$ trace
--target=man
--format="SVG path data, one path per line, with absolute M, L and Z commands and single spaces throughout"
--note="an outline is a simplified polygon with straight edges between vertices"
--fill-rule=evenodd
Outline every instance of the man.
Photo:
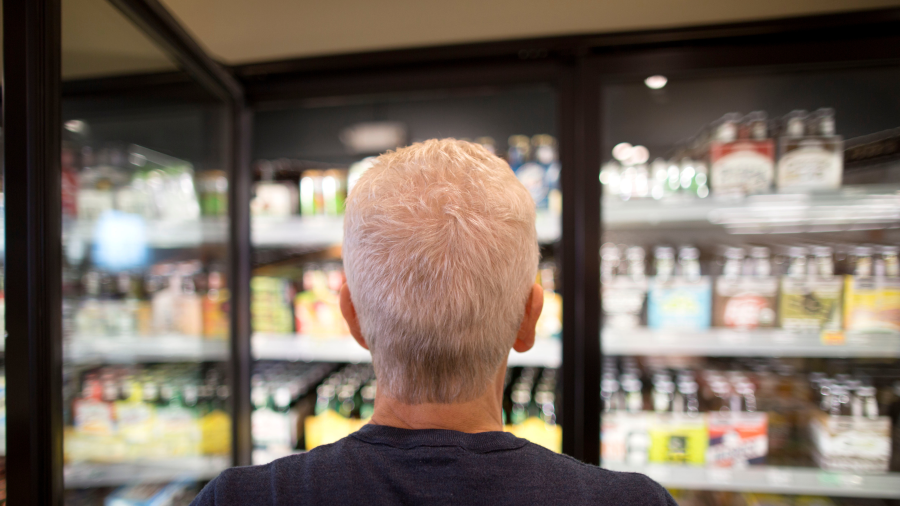
M 502 431 L 501 407 L 508 353 L 528 351 L 534 344 L 536 323 L 543 305 L 542 287 L 534 283 L 539 257 L 532 197 L 503 161 L 476 144 L 449 139 L 425 141 L 381 156 L 358 182 L 347 199 L 343 253 L 347 282 L 340 291 L 341 309 L 355 340 L 371 352 L 377 383 L 374 413 L 368 426 L 338 442 L 261 466 L 229 469 L 207 485 L 195 501 L 194 505 L 391 504 L 460 504 L 675 505 L 673 498 L 659 485 L 641 474 L 611 472 L 573 460 Z

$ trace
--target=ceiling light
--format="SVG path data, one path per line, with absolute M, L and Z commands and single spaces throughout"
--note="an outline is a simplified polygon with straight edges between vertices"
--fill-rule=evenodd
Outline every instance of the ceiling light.
M 612 154 L 614 158 L 620 161 L 624 161 L 631 157 L 631 153 L 633 148 L 631 144 L 626 142 L 623 142 L 616 145 L 612 150 Z
M 70 120 L 64 123 L 64 128 L 73 133 L 79 134 L 85 132 L 86 126 L 85 122 L 78 120 Z
M 641 145 L 636 145 L 631 150 L 629 162 L 633 164 L 637 165 L 646 163 L 649 159 L 649 150 L 645 147 Z
M 645 79 L 644 82 L 647 87 L 651 89 L 656 90 L 663 88 L 667 83 L 667 78 L 662 75 L 654 75 Z

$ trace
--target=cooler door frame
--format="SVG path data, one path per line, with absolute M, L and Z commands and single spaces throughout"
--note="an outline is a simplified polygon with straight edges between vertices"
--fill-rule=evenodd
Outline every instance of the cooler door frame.
M 60 71 L 61 37 L 61 0 L 6 0 L 3 5 L 4 61 L 3 115 L 5 138 L 4 166 L 17 168 L 4 174 L 7 216 L 16 217 L 6 225 L 8 315 L 8 340 L 5 348 L 7 383 L 7 463 L 7 493 L 11 504 L 63 504 L 63 475 L 61 253 L 60 145 L 61 133 L 60 107 L 62 94 L 105 93 L 148 85 L 147 77 L 99 79 L 62 87 Z M 231 314 L 231 373 L 233 406 L 233 464 L 240 465 L 250 463 L 249 334 L 249 123 L 242 85 L 224 67 L 209 57 L 157 0 L 109 0 L 177 62 L 189 77 L 228 108 L 226 135 L 229 184 L 229 271 L 236 311 Z M 171 75 L 148 79 L 152 84 L 172 84 Z

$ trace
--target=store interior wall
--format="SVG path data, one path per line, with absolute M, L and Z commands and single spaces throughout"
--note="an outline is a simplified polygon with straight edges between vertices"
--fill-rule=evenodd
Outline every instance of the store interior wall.
M 390 100 L 391 97 L 376 97 L 360 102 L 339 102 L 332 100 L 325 103 L 307 102 L 296 108 L 256 112 L 253 146 L 253 159 L 292 158 L 325 162 L 346 166 L 359 159 L 360 155 L 351 152 L 340 141 L 342 130 L 359 122 L 390 121 L 401 122 L 407 130 L 409 143 L 434 138 L 452 137 L 473 139 L 486 136 L 494 138 L 502 150 L 510 133 L 529 135 L 544 134 L 557 135 L 555 93 L 546 87 L 526 87 L 499 94 L 487 90 L 453 94 L 439 93 L 404 96 L 405 100 Z

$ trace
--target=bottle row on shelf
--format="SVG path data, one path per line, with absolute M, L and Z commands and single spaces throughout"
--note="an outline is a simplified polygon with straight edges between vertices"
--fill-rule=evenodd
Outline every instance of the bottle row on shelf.
M 104 488 L 89 488 L 66 491 L 65 504 L 71 506 L 107 505 L 112 506 L 143 506 L 154 505 L 177 506 L 189 506 L 202 487 L 191 479 L 178 479 L 173 481 L 166 481 L 162 483 L 144 483 L 121 486 L 111 491 Z
M 64 456 L 67 463 L 94 462 L 111 463 L 161 461 L 168 459 L 204 456 L 228 456 L 231 450 L 230 391 L 217 367 L 186 364 L 149 366 L 105 366 L 74 373 L 67 383 L 73 389 L 66 392 L 64 446 Z
M 340 261 L 336 261 L 310 263 L 297 267 L 283 267 L 267 269 L 269 275 L 255 275 L 251 281 L 251 306 L 252 328 L 257 333 L 282 335 L 299 334 L 320 339 L 346 338 L 350 332 L 340 311 L 339 292 L 346 279 Z M 561 297 L 555 290 L 556 267 L 553 261 L 545 261 L 540 264 L 537 280 L 544 288 L 544 308 L 537 325 L 539 338 L 559 337 L 561 330 Z
M 613 160 L 606 163 L 601 169 L 600 178 L 605 194 L 627 200 L 634 198 L 652 198 L 657 200 L 675 197 L 707 198 L 711 192 L 718 195 L 745 195 L 770 192 L 774 188 L 781 192 L 832 190 L 841 187 L 844 154 L 842 137 L 836 134 L 833 108 L 822 108 L 811 114 L 801 110 L 794 111 L 781 118 L 769 121 L 765 112 L 755 111 L 743 117 L 738 113 L 730 113 L 703 128 L 695 137 L 675 148 L 674 155 L 668 160 L 657 158 L 647 166 L 650 154 L 646 147 L 622 143 L 612 149 Z
M 825 470 L 858 473 L 882 473 L 900 470 L 900 384 L 889 365 L 867 363 L 850 366 L 845 362 L 820 362 L 821 369 L 807 374 L 788 362 L 771 359 L 712 360 L 676 365 L 658 358 L 639 361 L 631 356 L 619 360 L 608 358 L 604 363 L 601 396 L 604 414 L 601 441 L 603 463 L 638 466 L 650 464 L 679 464 L 712 468 L 738 468 L 766 464 L 797 466 L 815 465 Z
M 146 271 L 122 271 L 114 273 L 88 267 L 79 277 L 74 277 L 66 282 L 63 312 L 64 336 L 75 341 L 87 341 L 109 338 L 127 339 L 174 335 L 197 339 L 226 340 L 229 334 L 229 293 L 222 268 L 215 264 L 204 267 L 200 260 L 175 263 L 160 263 L 153 265 Z
M 794 495 L 770 493 L 713 491 L 698 491 L 694 490 L 670 489 L 670 493 L 680 506 L 886 506 L 891 504 L 890 500 L 829 497 L 817 494 L 813 495 Z
M 339 216 L 343 214 L 345 200 L 349 192 L 364 172 L 373 166 L 375 157 L 367 157 L 350 165 L 349 169 L 323 166 L 310 169 L 308 163 L 286 159 L 257 161 L 254 169 L 260 176 L 260 181 L 254 185 L 254 196 L 251 202 L 251 213 L 255 216 L 288 217 L 293 215 L 308 216 Z M 522 135 L 514 135 L 509 138 L 506 158 L 512 169 L 531 194 L 539 210 L 561 210 L 561 196 L 559 188 L 559 164 L 556 140 L 551 135 L 539 134 L 530 138 Z M 497 153 L 496 142 L 490 137 L 481 137 L 474 141 L 493 153 Z
M 264 461 L 337 441 L 361 428 L 372 417 L 377 386 L 371 364 L 346 365 L 336 369 L 332 364 L 273 361 L 260 361 L 255 364 L 251 394 L 253 406 L 252 429 L 256 460 Z M 512 368 L 505 377 L 507 382 L 503 404 L 503 418 L 506 430 L 556 451 L 561 451 L 561 432 L 556 419 L 556 369 Z
M 765 246 L 720 246 L 706 269 L 702 269 L 700 248 L 692 246 L 656 246 L 653 250 L 653 276 L 648 275 L 645 249 L 640 246 L 625 246 L 608 243 L 601 248 L 601 267 L 604 316 L 608 327 L 615 329 L 635 328 L 644 324 L 652 329 L 671 330 L 701 330 L 711 326 L 740 329 L 771 328 L 824 331 L 823 339 L 842 339 L 841 331 L 900 332 L 900 267 L 898 246 L 833 244 L 791 245 L 778 247 L 773 259 L 772 249 Z
M 175 222 L 197 219 L 201 216 L 226 216 L 227 212 L 228 178 L 223 170 L 207 170 L 196 174 L 191 163 L 136 145 L 124 147 L 111 145 L 96 149 L 87 144 L 86 132 L 89 128 L 85 123 L 76 120 L 65 125 L 69 132 L 63 144 L 62 155 L 62 207 L 64 216 L 86 221 L 95 221 L 107 212 L 114 211 L 136 215 L 148 220 Z

